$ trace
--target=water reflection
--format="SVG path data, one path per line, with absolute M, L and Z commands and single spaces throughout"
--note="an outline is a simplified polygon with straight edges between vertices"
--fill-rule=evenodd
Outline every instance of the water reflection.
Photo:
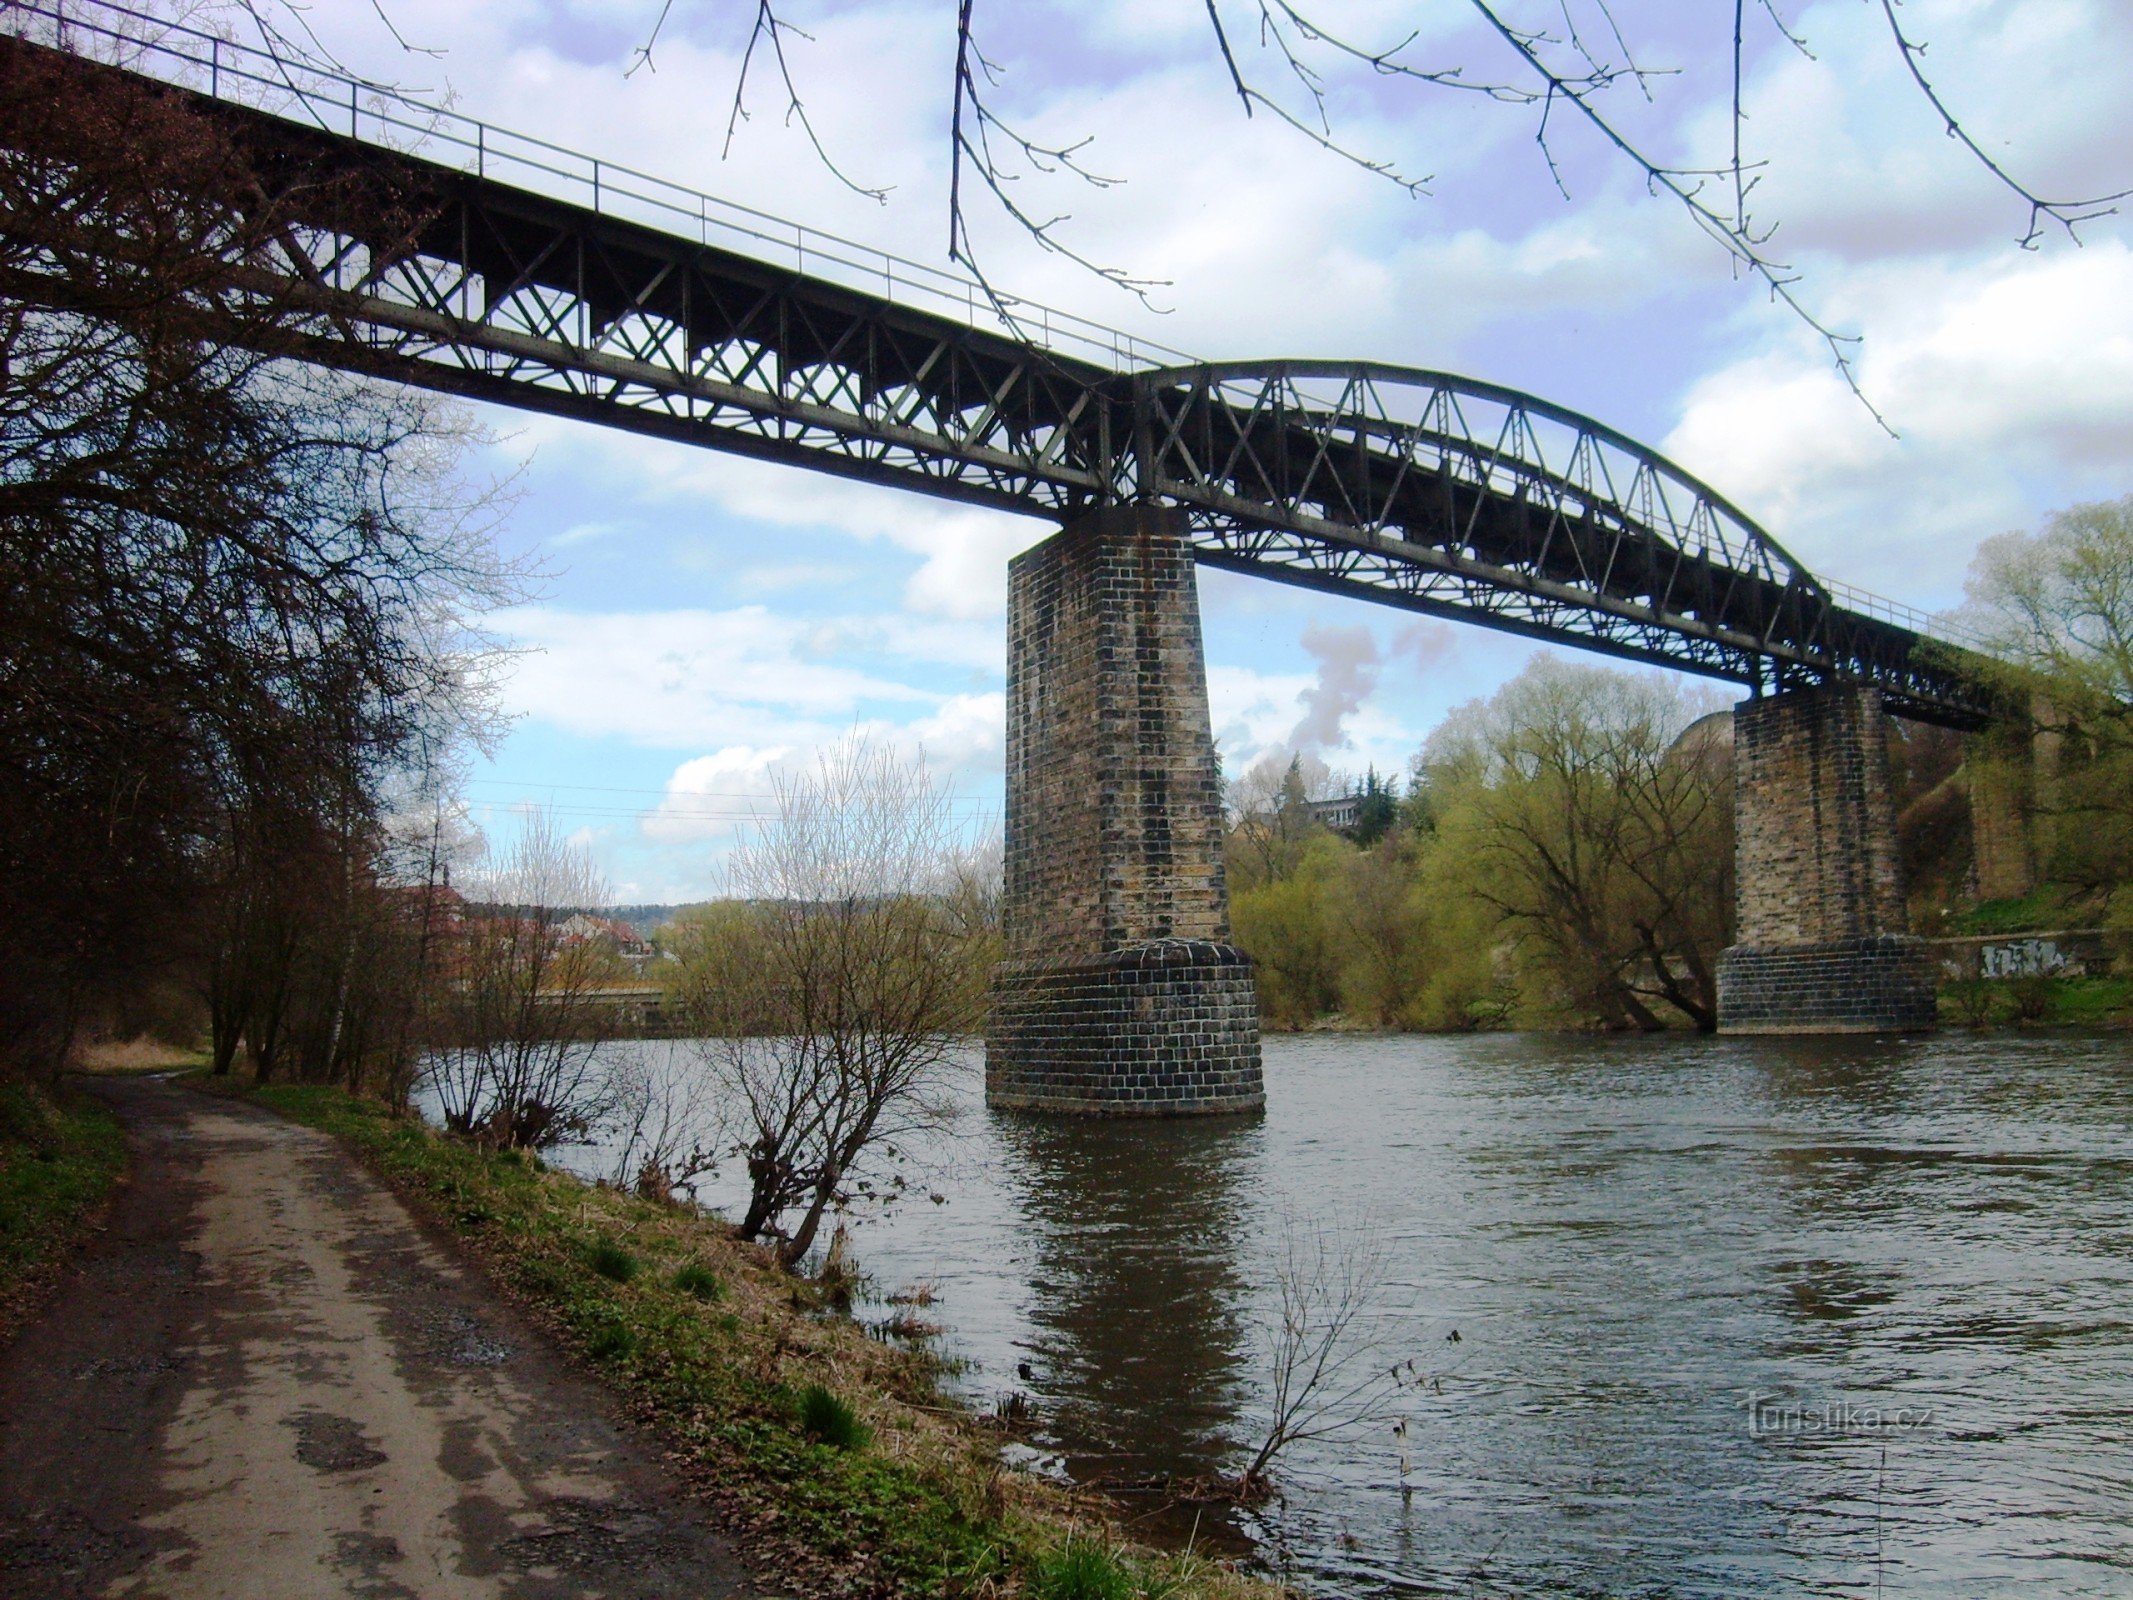
M 1386 1243 L 1388 1276 L 1378 1314 L 1395 1352 L 1443 1368 L 1443 1388 L 1410 1398 L 1414 1463 L 1405 1489 L 1384 1430 L 1284 1462 L 1285 1498 L 1267 1512 L 1260 1554 L 1311 1591 L 1341 1595 L 1672 1595 L 2133 1595 L 2133 1053 L 2122 1034 L 2048 1038 L 1856 1040 L 1278 1038 L 1268 1041 L 1266 1117 L 1252 1122 L 1049 1121 L 985 1112 L 976 1053 L 958 1067 L 963 1116 L 921 1199 L 854 1226 L 858 1259 L 885 1287 L 930 1282 L 966 1392 L 983 1406 L 1011 1388 L 1034 1396 L 1049 1436 L 1080 1477 L 1206 1472 L 1224 1464 L 1263 1403 L 1250 1334 L 1268 1318 L 1282 1212 L 1337 1229 L 1367 1227 Z M 1899 1433 L 1755 1431 L 1743 1403 L 1754 1394 L 1801 1414 L 1843 1404 L 1930 1407 L 1932 1425 Z
M 1152 1125 L 1136 1119 L 1070 1120 L 992 1113 L 1008 1198 L 1029 1246 L 1029 1380 L 1043 1396 L 1051 1434 L 1063 1447 L 1076 1478 L 1210 1472 L 1221 1466 L 1234 1448 L 1248 1332 L 1243 1319 L 1250 1288 L 1240 1270 L 1240 1245 L 1259 1224 L 1246 1200 L 1265 1156 L 1258 1119 L 1183 1120 Z

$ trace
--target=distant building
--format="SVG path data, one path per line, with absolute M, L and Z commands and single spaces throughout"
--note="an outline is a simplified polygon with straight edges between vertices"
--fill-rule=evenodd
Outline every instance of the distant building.
M 1312 820 L 1336 832 L 1346 832 L 1353 829 L 1359 821 L 1362 799 L 1360 793 L 1346 796 L 1316 800 L 1307 800 L 1305 804 Z
M 556 935 L 559 941 L 566 944 L 592 943 L 606 946 L 625 959 L 634 963 L 648 960 L 654 952 L 651 943 L 642 937 L 630 923 L 578 911 L 557 926 Z

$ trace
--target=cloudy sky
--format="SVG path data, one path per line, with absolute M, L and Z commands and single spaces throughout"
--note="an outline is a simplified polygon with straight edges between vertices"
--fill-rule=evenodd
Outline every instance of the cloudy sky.
M 1776 1 L 1811 55 L 1784 42 L 1761 0 L 1746 5 L 1745 147 L 1763 165 L 1755 201 L 1806 302 L 1833 328 L 1861 335 L 1858 378 L 1894 437 L 1845 389 L 1820 342 L 1558 106 L 1550 124 L 1561 189 L 1535 139 L 1536 111 L 1359 69 L 1327 75 L 1338 137 L 1429 185 L 1417 198 L 1237 104 L 1200 0 L 979 0 L 976 13 L 1001 112 L 1120 183 L 1099 191 L 1031 174 L 1017 193 L 1085 256 L 1161 282 L 1147 308 L 980 211 L 973 226 L 990 277 L 1013 290 L 1209 357 L 1365 357 L 1455 371 L 1532 391 L 1649 441 L 1719 488 L 1819 572 L 1935 609 L 1955 602 L 1975 543 L 2070 503 L 2133 491 L 2133 235 L 2118 215 L 2016 249 L 2028 211 L 1949 139 L 1909 84 L 1878 0 Z M 583 832 L 625 901 L 710 895 L 736 819 L 760 806 L 769 771 L 862 724 L 923 744 L 975 826 L 999 808 L 1006 558 L 1049 531 L 1035 523 L 567 423 L 494 412 L 497 469 L 523 468 L 509 542 L 546 562 L 540 599 L 501 619 L 522 654 L 506 696 L 518 722 L 469 791 L 492 835 L 532 800 Z M 785 0 L 787 56 L 825 149 L 881 203 L 849 190 L 816 157 L 759 57 L 746 119 L 727 150 L 725 133 L 751 2 L 672 0 L 651 70 L 626 71 L 661 13 L 658 0 L 384 0 L 385 13 L 421 54 L 404 54 L 367 0 L 323 0 L 304 15 L 340 59 L 463 111 L 926 261 L 944 255 L 953 0 Z M 1400 769 L 1450 705 L 1491 691 L 1531 655 L 1526 643 L 1208 571 L 1200 578 L 1217 738 L 1233 771 L 1273 746 L 1304 742 L 1336 767 Z M 2133 9 L 2120 0 L 1908 0 L 1900 12 L 1934 81 L 1992 157 L 2048 198 L 2133 187 Z M 1712 0 L 1614 0 L 1623 31 L 1651 78 L 1610 91 L 1624 124 L 1678 166 L 1721 165 L 1730 141 L 1732 8 Z M 1520 67 L 1467 0 L 1324 0 L 1319 20 L 1373 49 L 1415 35 L 1403 60 L 1516 84 Z M 1274 93 L 1285 69 L 1259 50 L 1256 1 L 1222 0 L 1245 69 Z M 1556 0 L 1515 0 L 1501 9 L 1563 26 Z M 1606 28 L 1598 9 L 1572 1 L 1580 26 Z

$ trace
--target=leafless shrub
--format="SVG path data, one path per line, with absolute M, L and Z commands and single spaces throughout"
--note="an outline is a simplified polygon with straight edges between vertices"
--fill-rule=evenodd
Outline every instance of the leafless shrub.
M 705 1038 L 699 1053 L 735 1110 L 752 1190 L 740 1237 L 779 1237 L 781 1259 L 794 1266 L 808 1253 L 826 1212 L 843 1207 L 866 1183 L 862 1162 L 945 1117 L 939 1069 L 981 1013 L 987 947 L 949 909 L 958 864 L 963 860 L 946 797 L 930 782 L 922 758 L 907 761 L 857 735 L 823 756 L 814 771 L 776 781 L 775 815 L 734 857 L 730 874 L 746 912 L 705 922 L 688 956 L 682 1003 Z
M 586 1134 L 615 1111 L 622 1086 L 595 1048 L 607 1030 L 607 1017 L 596 1001 L 603 953 L 563 937 L 560 926 L 573 912 L 605 903 L 608 888 L 583 851 L 571 845 L 546 813 L 532 814 L 499 870 L 475 885 L 483 908 L 467 917 L 454 950 L 451 1046 L 432 1058 L 423 1077 L 448 1128 L 511 1148 L 540 1148 Z
M 637 1049 L 615 1056 L 610 1067 L 615 1100 L 606 1127 L 616 1139 L 606 1177 L 616 1187 L 633 1189 L 647 1198 L 669 1202 L 677 1192 L 692 1192 L 697 1182 L 713 1172 L 725 1137 L 713 1082 L 695 1059 Z
M 1260 1356 L 1269 1391 L 1267 1423 L 1247 1466 L 1223 1487 L 1236 1498 L 1256 1502 L 1272 1493 L 1271 1469 L 1278 1456 L 1301 1442 L 1354 1439 L 1381 1421 L 1383 1408 L 1400 1387 L 1403 1364 L 1387 1361 L 1369 1313 L 1386 1275 L 1381 1235 L 1364 1228 L 1334 1230 L 1288 1218 L 1283 1223 L 1283 1252 L 1275 1274 L 1276 1316 L 1259 1330 Z

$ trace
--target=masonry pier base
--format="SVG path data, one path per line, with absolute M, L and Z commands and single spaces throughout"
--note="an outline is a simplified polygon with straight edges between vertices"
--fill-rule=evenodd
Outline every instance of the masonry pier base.
M 1887 738 L 1879 693 L 1868 687 L 1799 689 L 1747 702 L 1735 710 L 1738 942 L 1721 956 L 1718 977 L 1721 1034 L 1830 1034 L 1930 1030 L 1936 1023 L 1936 969 L 1926 944 L 1909 936 L 1888 767 Z
M 1011 563 L 1006 810 L 1005 958 L 996 972 L 986 1046 L 986 1098 L 993 1106 L 1094 1115 L 1196 1115 L 1255 1111 L 1264 1104 L 1256 996 L 1250 962 L 1229 940 L 1219 773 L 1209 723 L 1193 559 L 1174 512 L 1132 505 L 1092 514 Z

